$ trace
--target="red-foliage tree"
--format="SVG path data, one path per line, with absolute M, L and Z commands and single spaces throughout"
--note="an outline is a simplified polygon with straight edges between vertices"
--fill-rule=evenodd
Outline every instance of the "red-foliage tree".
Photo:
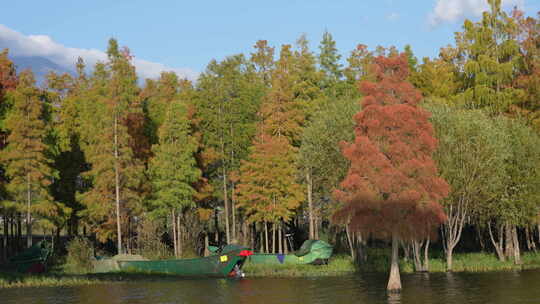
M 438 176 L 437 168 L 432 156 L 437 146 L 433 128 L 428 119 L 430 113 L 417 106 L 421 99 L 421 93 L 406 80 L 409 74 L 406 54 L 388 57 L 380 56 L 374 59 L 374 63 L 371 67 L 375 81 L 360 81 L 360 90 L 364 96 L 362 100 L 362 110 L 354 116 L 356 123 L 354 143 L 343 143 L 342 151 L 345 157 L 351 161 L 351 166 L 339 189 L 335 191 L 335 198 L 342 204 L 334 216 L 334 220 L 348 225 L 351 230 L 372 234 L 377 238 L 392 238 L 392 257 L 391 270 L 388 286 L 388 291 L 399 291 L 401 287 L 398 264 L 398 240 L 424 239 L 446 219 L 443 209 L 438 202 L 449 194 L 449 187 L 445 180 Z

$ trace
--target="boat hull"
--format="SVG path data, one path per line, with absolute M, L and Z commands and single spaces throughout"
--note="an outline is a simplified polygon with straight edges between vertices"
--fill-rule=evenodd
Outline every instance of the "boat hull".
M 138 260 L 116 259 L 108 259 L 96 262 L 94 265 L 95 272 L 109 272 L 114 271 L 133 272 L 150 273 L 169 274 L 178 276 L 195 277 L 219 277 L 236 276 L 243 265 L 246 257 L 239 254 L 243 250 L 239 249 L 215 255 L 206 257 L 190 259 L 156 260 Z

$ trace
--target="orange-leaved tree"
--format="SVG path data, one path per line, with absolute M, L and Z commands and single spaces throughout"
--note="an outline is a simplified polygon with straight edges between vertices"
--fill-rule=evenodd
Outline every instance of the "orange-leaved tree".
M 334 220 L 348 225 L 351 230 L 360 231 L 378 237 L 392 240 L 391 270 L 387 289 L 391 291 L 399 291 L 401 287 L 398 263 L 398 245 L 400 240 L 415 240 L 428 237 L 445 219 L 443 208 L 437 203 L 449 193 L 449 187 L 445 180 L 438 176 L 437 168 L 432 156 L 437 146 L 432 125 L 428 120 L 430 114 L 418 106 L 422 94 L 407 81 L 409 73 L 406 54 L 387 57 L 378 56 L 371 67 L 374 81 L 361 81 L 360 90 L 363 95 L 361 111 L 354 116 L 356 123 L 354 143 L 343 143 L 342 153 L 351 163 L 348 173 L 335 194 L 335 198 L 342 204 L 334 215 Z
M 236 191 L 238 199 L 238 207 L 243 208 L 249 222 L 264 222 L 266 248 L 269 249 L 267 223 L 275 224 L 272 238 L 273 242 L 272 251 L 276 252 L 275 237 L 275 225 L 281 221 L 289 221 L 295 210 L 303 199 L 303 192 L 301 186 L 296 182 L 297 170 L 294 164 L 296 156 L 296 150 L 285 137 L 272 136 L 263 134 L 255 142 L 248 160 L 243 162 L 240 171 L 240 181 L 237 186 Z M 278 242 L 280 249 L 282 243 Z
M 259 114 L 262 119 L 258 126 L 259 131 L 253 142 L 248 159 L 242 162 L 235 192 L 238 200 L 237 207 L 243 209 L 249 222 L 262 222 L 264 227 L 266 250 L 269 251 L 268 233 L 267 222 L 272 224 L 272 252 L 276 252 L 276 232 L 278 232 L 277 241 L 278 246 L 277 251 L 282 252 L 283 248 L 281 223 L 289 221 L 293 213 L 299 206 L 303 199 L 301 186 L 297 182 L 298 173 L 295 163 L 297 156 L 297 148 L 292 145 L 300 140 L 301 132 L 301 125 L 304 119 L 303 107 L 294 99 L 293 85 L 295 81 L 294 58 L 288 45 L 284 45 L 281 50 L 280 57 L 272 74 L 272 87 L 262 104 Z

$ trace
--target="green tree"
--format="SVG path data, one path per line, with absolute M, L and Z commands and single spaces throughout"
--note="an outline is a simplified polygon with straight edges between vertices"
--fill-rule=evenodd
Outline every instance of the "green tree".
M 13 106 L 8 113 L 5 123 L 5 127 L 9 134 L 7 138 L 8 144 L 1 154 L 2 158 L 9 181 L 7 188 L 10 195 L 18 204 L 19 210 L 26 213 L 27 237 L 27 247 L 32 246 L 32 228 L 37 216 L 54 216 L 57 209 L 50 194 L 50 187 L 52 180 L 56 175 L 56 171 L 51 167 L 52 161 L 46 141 L 47 137 L 47 125 L 45 119 L 47 110 L 45 108 L 46 104 L 43 100 L 43 93 L 35 87 L 35 81 L 31 72 L 25 71 L 19 75 L 19 80 L 17 88 L 8 94 Z
M 343 99 L 325 102 L 319 111 L 314 114 L 304 130 L 302 136 L 302 144 L 300 148 L 299 162 L 306 171 L 306 179 L 308 200 L 308 206 L 310 217 L 310 238 L 317 239 L 318 231 L 318 226 L 314 221 L 323 213 L 323 206 L 317 206 L 316 201 L 323 202 L 332 199 L 332 193 L 346 175 L 350 162 L 341 154 L 340 145 L 342 141 L 352 141 L 354 137 L 354 122 L 353 117 L 359 110 L 359 104 L 357 100 Z
M 458 99 L 464 101 L 469 108 L 487 108 L 496 113 L 507 112 L 510 106 L 518 101 L 521 92 L 512 85 L 517 75 L 517 69 L 520 59 L 519 49 L 516 38 L 518 27 L 514 19 L 508 16 L 501 8 L 501 0 L 489 0 L 490 12 L 484 12 L 481 21 L 476 23 L 466 20 L 463 27 L 464 31 L 456 34 L 456 42 L 460 57 L 464 59 L 461 75 L 463 92 Z
M 342 65 L 340 62 L 341 56 L 338 52 L 336 47 L 336 43 L 331 34 L 327 31 L 325 31 L 319 46 L 320 51 L 319 58 L 318 57 L 321 70 L 325 73 L 327 84 L 334 83 L 340 80 L 343 76 Z
M 442 201 L 448 219 L 443 225 L 443 244 L 445 248 L 448 270 L 452 271 L 453 251 L 461 239 L 463 229 L 466 224 L 474 224 L 470 219 L 479 214 L 491 202 L 496 200 L 505 187 L 506 179 L 505 164 L 510 152 L 507 145 L 508 139 L 505 132 L 483 112 L 479 110 L 467 110 L 457 109 L 444 105 L 432 104 L 427 107 L 433 114 L 431 120 L 435 128 L 439 146 L 434 156 L 441 174 L 450 185 L 452 190 L 447 198 Z
M 149 165 L 149 171 L 153 188 L 153 194 L 150 204 L 150 210 L 156 216 L 163 216 L 172 215 L 173 229 L 175 252 L 178 256 L 182 254 L 180 239 L 178 235 L 178 227 L 173 223 L 177 223 L 176 214 L 181 214 L 185 209 L 195 207 L 194 198 L 196 191 L 192 185 L 200 179 L 201 173 L 197 166 L 194 154 L 198 149 L 198 144 L 196 140 L 191 134 L 189 121 L 185 104 L 178 100 L 174 100 L 169 103 L 169 108 L 166 114 L 165 119 L 159 130 L 159 143 L 152 147 L 154 155 Z
M 412 50 L 412 48 L 408 43 L 404 48 L 404 53 L 405 53 L 407 57 L 408 65 L 410 71 L 413 76 L 417 71 L 418 60 L 415 56 Z
M 418 68 L 418 72 L 410 77 L 411 81 L 423 94 L 426 99 L 434 102 L 446 104 L 457 104 L 454 100 L 458 92 L 460 85 L 458 81 L 452 64 L 440 59 L 432 60 L 428 58 L 424 58 L 423 63 Z
M 156 144 L 159 140 L 157 135 L 159 127 L 163 124 L 170 103 L 179 97 L 180 87 L 180 82 L 177 75 L 173 72 L 162 72 L 158 80 L 147 79 L 145 87 L 141 93 L 143 101 L 143 105 L 147 120 L 147 134 L 150 139 L 152 144 Z
M 221 193 L 215 193 L 216 197 L 222 199 L 225 211 L 225 229 L 227 243 L 236 237 L 236 217 L 234 203 L 234 197 L 230 197 L 233 186 L 230 178 L 231 172 L 238 170 L 241 160 L 246 158 L 256 130 L 256 123 L 259 119 L 257 115 L 262 97 L 266 90 L 264 83 L 248 61 L 241 55 L 227 57 L 223 62 L 211 61 L 206 70 L 199 78 L 195 103 L 195 116 L 201 135 L 201 141 L 208 166 L 213 169 L 206 172 L 205 177 L 215 185 L 215 189 L 222 189 Z M 232 214 L 232 228 L 230 223 Z
M 500 132 L 506 135 L 505 142 L 509 153 L 505 160 L 503 168 L 504 185 L 493 200 L 487 201 L 479 215 L 481 220 L 488 225 L 491 240 L 501 261 L 512 257 L 517 265 L 521 263 L 520 250 L 517 227 L 526 227 L 537 222 L 538 212 L 540 205 L 540 174 L 539 170 L 540 158 L 540 139 L 537 133 L 535 132 L 522 121 L 515 119 L 505 119 L 501 118 L 496 123 Z M 499 232 L 498 236 L 494 233 L 497 229 Z

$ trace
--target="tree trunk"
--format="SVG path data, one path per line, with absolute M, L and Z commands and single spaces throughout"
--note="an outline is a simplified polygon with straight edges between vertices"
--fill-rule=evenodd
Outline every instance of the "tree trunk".
M 174 252 L 174 256 L 177 257 L 178 257 L 178 251 L 177 236 L 176 229 L 177 231 L 176 224 L 176 218 L 174 208 L 173 208 L 171 212 L 172 233 Z
M 538 241 L 540 244 L 540 223 L 537 224 L 538 237 Z
M 284 237 L 283 236 L 284 248 L 284 254 L 288 254 L 289 253 L 288 246 L 288 238 L 286 233 L 284 232 L 283 231 Z
M 426 243 L 424 249 L 424 263 L 423 267 L 424 271 L 429 272 L 429 253 L 430 239 L 428 236 L 428 240 L 427 238 Z
M 230 234 L 229 213 L 229 207 L 227 185 L 227 180 L 225 168 L 223 166 L 223 191 L 224 199 L 225 219 L 225 223 L 226 241 L 228 245 L 230 242 Z
M 407 243 L 403 241 L 400 242 L 400 243 L 404 253 L 404 260 L 407 261 L 410 259 L 411 253 L 411 248 L 410 244 Z M 413 253 L 414 256 L 414 251 Z M 414 248 L 412 249 L 414 250 Z
M 26 230 L 27 238 L 27 246 L 28 248 L 32 246 L 32 227 L 31 206 L 31 199 L 32 201 L 31 194 L 31 189 L 30 176 L 28 172 L 27 175 L 27 205 L 26 216 L 27 232 Z
M 509 259 L 514 256 L 514 246 L 512 230 L 512 225 L 506 222 L 505 227 L 505 252 L 504 250 L 505 257 Z
M 232 184 L 231 197 L 231 202 L 232 222 L 232 239 L 234 243 L 238 243 L 236 227 L 236 221 L 235 202 L 234 183 Z
M 18 212 L 17 215 L 17 225 L 16 223 L 17 230 L 16 247 L 16 251 L 17 253 L 20 252 L 22 245 L 22 222 L 21 213 Z
M 477 236 L 481 249 L 482 252 L 485 252 L 485 244 L 481 229 L 480 228 L 478 225 L 475 225 L 475 229 L 477 233 Z
M 468 201 L 464 198 L 460 198 L 456 204 L 452 204 L 446 208 L 446 210 L 448 217 L 447 221 L 443 225 L 442 233 L 443 232 L 444 245 L 446 249 L 447 265 L 447 271 L 452 271 L 453 250 L 460 240 L 463 229 L 468 213 Z
M 276 224 L 274 223 L 272 223 L 272 253 L 275 254 L 276 252 Z
M 353 261 L 356 261 L 356 251 L 354 247 L 353 241 L 354 235 L 350 235 L 353 234 L 350 232 L 348 224 L 345 226 L 345 230 L 348 244 L 350 249 L 351 257 Z
M 261 229 L 260 234 L 260 252 L 265 253 L 266 253 L 264 243 L 265 245 L 265 238 L 264 234 L 265 230 L 263 229 Z
M 393 233 L 392 238 L 392 247 L 391 262 L 391 266 L 389 278 L 387 287 L 387 291 L 391 293 L 396 293 L 400 292 L 402 287 L 401 284 L 399 268 L 399 258 L 398 254 L 399 248 L 399 240 L 396 234 L 397 233 Z
M 518 236 L 517 231 L 517 227 L 514 225 L 512 229 L 513 250 L 514 262 L 514 263 L 518 265 L 522 263 L 521 260 L 520 249 Z
M 265 236 L 265 250 L 266 248 L 265 252 L 268 253 L 269 253 L 269 246 L 268 229 L 268 223 L 266 222 L 264 222 Z
M 537 251 L 535 239 L 534 241 L 534 227 L 531 228 L 533 229 L 529 229 L 529 237 L 531 244 L 531 249 L 535 251 L 535 252 Z
M 219 245 L 219 230 L 218 217 L 218 213 L 216 208 L 214 215 L 214 220 L 215 232 L 214 239 L 215 243 Z
M 208 233 L 205 233 L 205 237 L 204 240 L 205 244 L 204 255 L 206 257 L 210 255 L 209 248 L 209 238 Z
M 9 229 L 8 220 L 8 215 L 7 208 L 4 208 L 3 217 L 3 238 L 2 242 L 3 244 L 2 253 L 3 261 L 6 261 L 8 257 L 8 243 L 9 245 L 8 236 L 8 227 Z
M 357 260 L 361 263 L 367 262 L 367 256 L 365 248 L 366 248 L 366 241 L 362 236 L 362 235 L 359 231 L 358 233 L 354 233 L 353 236 L 356 235 L 356 245 L 357 249 L 356 252 Z
M 453 270 L 453 252 L 454 246 L 449 246 L 451 247 L 447 247 L 446 256 L 447 271 L 450 272 Z
M 313 199 L 312 201 L 312 182 L 310 169 L 309 168 L 306 174 L 307 190 L 308 207 L 309 213 L 309 239 L 315 239 L 314 222 Z
M 176 219 L 177 223 L 176 222 L 177 231 L 178 237 L 177 235 L 178 249 L 178 256 L 181 257 L 182 257 L 183 253 L 183 241 L 182 239 L 183 235 L 181 232 L 181 228 L 182 228 L 180 224 L 180 215 L 178 214 Z
M 530 251 L 533 249 L 534 242 L 532 242 L 531 238 L 530 227 L 527 225 L 525 228 L 525 237 L 527 246 L 527 250 Z
M 120 187 L 119 166 L 119 162 L 118 139 L 118 123 L 117 118 L 115 113 L 114 122 L 114 144 L 115 166 L 115 187 L 116 205 L 117 239 L 118 254 L 123 254 L 122 245 L 121 223 L 120 221 Z
M 283 252 L 283 242 L 282 233 L 281 224 L 278 224 L 278 243 L 279 247 L 278 249 L 278 253 L 282 254 Z
M 490 222 L 488 222 L 488 230 L 490 237 L 490 239 L 496 251 L 498 257 L 500 261 L 505 261 L 505 258 L 503 246 L 503 229 L 502 225 L 499 226 L 498 241 L 495 238 L 492 231 Z
M 413 259 L 416 273 L 417 272 L 422 272 L 424 271 L 422 267 L 423 267 L 420 251 L 422 247 L 423 242 L 420 242 L 416 240 L 413 240 L 412 243 Z

